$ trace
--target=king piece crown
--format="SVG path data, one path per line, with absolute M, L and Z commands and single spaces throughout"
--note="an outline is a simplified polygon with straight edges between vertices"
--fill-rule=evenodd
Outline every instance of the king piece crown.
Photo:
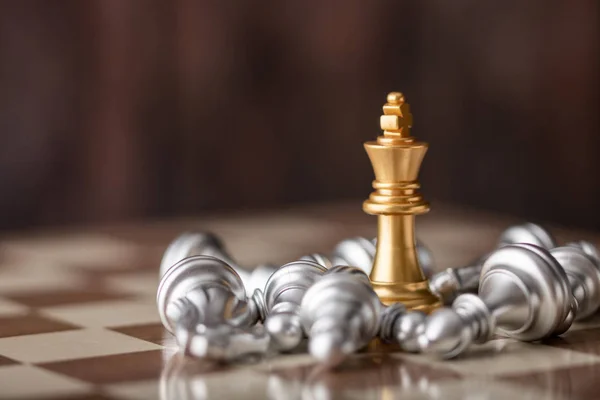
M 378 138 L 379 144 L 398 144 L 412 141 L 410 132 L 413 122 L 412 114 L 410 112 L 410 105 L 407 103 L 403 94 L 398 92 L 392 92 L 387 95 L 387 102 L 383 107 L 383 114 L 380 118 L 380 126 L 383 131 L 383 136 Z
M 418 175 L 422 160 L 428 148 L 427 143 L 419 141 L 411 134 L 413 119 L 410 108 L 404 95 L 399 92 L 390 92 L 383 107 L 383 114 L 380 118 L 380 123 L 383 133 L 375 141 L 371 141 L 364 144 L 375 174 L 375 180 L 372 185 L 375 190 L 363 204 L 363 209 L 367 214 L 382 215 L 417 215 L 429 211 L 429 205 L 422 197 L 418 190 L 420 186 L 418 179 Z

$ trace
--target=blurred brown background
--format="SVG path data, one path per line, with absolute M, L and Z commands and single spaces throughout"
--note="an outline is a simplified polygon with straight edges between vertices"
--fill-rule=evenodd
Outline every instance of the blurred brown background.
M 422 170 L 423 191 L 428 199 L 500 211 L 531 219 L 592 228 L 600 228 L 599 11 L 598 1 L 478 1 L 317 1 L 313 2 L 112 0 L 59 2 L 7 0 L 0 2 L 0 228 L 23 228 L 35 225 L 85 223 L 191 214 L 214 209 L 254 208 L 339 199 L 356 199 L 359 213 L 361 200 L 368 196 L 373 173 L 361 143 L 379 135 L 378 120 L 387 91 L 402 90 L 411 104 L 415 120 L 414 134 L 431 145 Z

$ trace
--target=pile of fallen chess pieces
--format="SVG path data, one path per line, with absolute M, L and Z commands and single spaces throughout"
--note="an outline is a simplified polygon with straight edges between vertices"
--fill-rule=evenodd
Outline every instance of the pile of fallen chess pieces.
M 412 114 L 403 94 L 394 92 L 388 94 L 379 123 L 384 134 L 364 144 L 375 173 L 374 190 L 363 204 L 364 212 L 378 217 L 377 239 L 354 238 L 341 242 L 330 255 L 312 254 L 277 268 L 272 265 L 261 265 L 249 271 L 237 266 L 216 236 L 205 233 L 185 233 L 170 245 L 161 263 L 161 279 L 157 295 L 158 309 L 164 326 L 173 334 L 185 354 L 204 359 L 228 361 L 251 355 L 293 351 L 307 336 L 309 352 L 325 365 L 336 366 L 348 355 L 365 347 L 374 339 L 394 343 L 404 351 L 436 353 L 445 358 L 452 358 L 464 352 L 473 343 L 484 343 L 497 333 L 523 341 L 533 341 L 566 332 L 574 321 L 591 315 L 600 307 L 600 257 L 594 245 L 583 241 L 557 247 L 550 233 L 532 223 L 511 227 L 501 235 L 497 249 L 483 256 L 468 267 L 447 270 L 433 275 L 432 255 L 415 237 L 415 216 L 429 211 L 429 205 L 419 193 L 418 171 L 428 145 L 411 136 Z
M 347 356 L 365 347 L 374 338 L 397 344 L 403 351 L 436 353 L 445 358 L 456 357 L 474 343 L 484 343 L 495 333 L 525 341 L 533 341 L 566 332 L 573 321 L 590 317 L 600 306 L 600 256 L 594 245 L 583 240 L 558 247 L 550 234 L 538 225 L 528 223 L 511 227 L 501 234 L 497 248 L 466 267 L 449 269 L 433 274 L 432 256 L 423 244 L 419 244 L 419 260 L 430 278 L 429 287 L 446 305 L 428 316 L 419 311 L 409 311 L 400 303 L 384 306 L 372 288 L 368 277 L 375 253 L 374 239 L 358 238 L 346 239 L 337 245 L 331 255 L 311 254 L 277 268 L 272 265 L 261 265 L 253 269 L 245 269 L 237 265 L 217 237 L 209 233 L 184 233 L 169 246 L 161 263 L 161 278 L 157 299 L 161 318 L 166 328 L 173 333 L 181 349 L 190 356 L 215 361 L 231 361 L 253 355 L 266 355 L 295 350 L 306 336 L 310 353 L 325 365 L 336 366 Z

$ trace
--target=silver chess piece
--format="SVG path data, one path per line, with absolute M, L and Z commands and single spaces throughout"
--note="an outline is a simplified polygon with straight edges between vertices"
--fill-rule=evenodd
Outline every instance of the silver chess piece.
M 269 276 L 277 269 L 277 266 L 270 264 L 262 264 L 253 269 L 246 269 L 235 262 L 226 249 L 223 243 L 215 234 L 208 232 L 187 232 L 182 234 L 172 241 L 165 252 L 161 261 L 160 268 L 160 272 L 161 276 L 173 265 L 186 257 L 200 255 L 205 255 L 214 257 L 223 261 L 233 268 L 240 277 L 246 289 L 246 293 L 251 296 L 256 288 L 262 289 Z
M 479 258 L 469 266 L 457 268 L 449 268 L 436 274 L 431 277 L 429 285 L 430 290 L 439 297 L 446 304 L 451 304 L 458 294 L 469 292 L 475 292 L 479 285 L 479 279 L 484 262 L 488 255 Z M 556 242 L 550 233 L 539 225 L 531 223 L 526 223 L 519 225 L 511 226 L 501 234 L 497 243 L 497 248 L 510 244 L 523 243 L 532 244 L 546 249 L 550 249 L 556 246 Z
M 419 342 L 424 352 L 439 354 L 445 358 L 451 358 L 460 354 L 472 343 L 483 343 L 489 340 L 497 329 L 503 335 L 525 341 L 534 341 L 549 336 L 564 333 L 570 326 L 576 313 L 577 304 L 571 294 L 566 274 L 557 261 L 548 251 L 540 247 L 528 244 L 515 244 L 505 246 L 493 252 L 484 263 L 479 284 L 479 296 L 471 294 L 463 294 L 457 297 L 451 308 L 443 308 L 436 311 L 429 316 L 419 337 Z
M 417 257 L 419 261 L 420 266 L 423 272 L 425 277 L 429 279 L 434 274 L 436 269 L 433 254 L 431 251 L 421 240 L 417 239 L 416 244 Z
M 368 275 L 371 271 L 376 250 L 376 238 L 370 240 L 363 237 L 355 237 L 342 240 L 336 245 L 331 255 L 327 255 L 319 253 L 312 254 L 302 257 L 301 259 L 317 262 L 329 269 L 330 268 L 339 265 L 349 265 L 359 268 Z M 417 250 L 417 255 L 421 267 L 426 277 L 431 277 L 435 268 L 433 256 L 431 252 L 421 241 L 417 240 L 416 246 Z
M 226 262 L 210 256 L 192 256 L 183 259 L 172 266 L 162 276 L 157 293 L 157 302 L 159 315 L 163 324 L 168 331 L 174 334 L 178 343 L 185 352 L 194 356 L 203 358 L 226 359 L 238 357 L 250 352 L 259 351 L 255 347 L 266 346 L 266 335 L 259 331 L 240 332 L 238 328 L 248 328 L 258 320 L 260 312 L 257 308 L 257 302 L 246 298 L 245 290 L 240 277 Z
M 577 302 L 578 306 L 575 320 L 581 320 L 589 317 L 596 313 L 600 307 L 600 264 L 597 259 L 594 259 L 594 254 L 598 254 L 596 247 L 592 244 L 588 242 L 584 242 L 586 247 L 571 244 L 566 246 L 557 247 L 550 250 L 551 255 L 556 259 L 564 270 L 568 279 L 572 294 Z
M 350 354 L 367 345 L 378 332 L 380 315 L 383 307 L 378 297 L 371 287 L 368 276 L 361 270 L 354 267 L 336 266 L 309 288 L 302 300 L 300 314 L 303 327 L 309 338 L 309 352 L 326 366 L 331 367 L 337 366 Z
M 398 344 L 403 351 L 414 353 L 418 352 L 421 350 L 418 338 L 427 318 L 426 314 L 420 311 L 408 311 L 405 306 L 400 303 L 396 303 L 388 306 L 383 310 L 380 321 L 381 324 L 379 332 L 379 337 L 384 341 Z
M 333 367 L 339 364 L 350 354 L 364 347 L 378 334 L 381 340 L 398 343 L 403 350 L 414 352 L 419 350 L 417 338 L 420 326 L 424 323 L 426 316 L 421 312 L 408 312 L 404 306 L 398 303 L 387 307 L 382 304 L 370 283 L 368 276 L 359 268 L 344 266 L 337 266 L 328 271 L 324 276 L 308 289 L 301 304 L 301 318 L 304 329 L 309 338 L 309 352 L 327 366 Z
M 258 289 L 252 298 L 261 303 L 257 308 L 261 313 L 264 325 L 271 338 L 273 348 L 282 351 L 289 351 L 297 347 L 303 339 L 304 335 L 300 318 L 300 305 L 307 290 L 328 270 L 315 262 L 304 260 L 299 260 L 284 265 L 277 269 L 269 278 L 264 289 L 264 296 Z

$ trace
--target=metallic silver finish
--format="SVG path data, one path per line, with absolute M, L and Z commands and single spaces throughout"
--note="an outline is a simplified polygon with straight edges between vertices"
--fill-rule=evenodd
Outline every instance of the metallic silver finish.
M 523 223 L 525 224 L 511 226 L 502 233 L 498 241 L 498 247 L 512 244 L 523 243 L 532 244 L 546 249 L 550 249 L 557 246 L 556 241 L 549 231 L 537 224 L 531 223 Z
M 479 297 L 472 294 L 461 294 L 454 302 L 452 308 L 444 308 L 435 312 L 429 317 L 419 338 L 419 343 L 425 352 L 437 353 L 446 358 L 451 358 L 460 354 L 472 343 L 483 343 L 489 340 L 496 329 L 506 336 L 525 341 L 535 341 L 548 336 L 561 334 L 568 329 L 575 313 L 576 303 L 571 295 L 568 280 L 565 272 L 547 250 L 530 244 L 516 244 L 504 246 L 493 252 L 484 263 L 479 288 Z
M 355 237 L 342 240 L 336 245 L 333 252 L 329 255 L 316 253 L 304 256 L 299 260 L 313 261 L 323 266 L 328 269 L 340 265 L 350 265 L 359 268 L 368 275 L 372 267 L 375 251 L 375 246 L 371 241 L 363 237 Z
M 449 268 L 436 274 L 431 277 L 429 285 L 431 291 L 439 297 L 446 304 L 451 304 L 458 294 L 469 292 L 476 292 L 479 285 L 479 279 L 484 262 L 489 254 L 479 258 L 469 265 L 464 267 L 456 268 Z M 510 244 L 525 243 L 532 244 L 549 250 L 557 245 L 551 234 L 539 225 L 531 223 L 524 224 L 512 226 L 501 233 L 497 244 L 497 248 Z
M 413 352 L 420 351 L 417 338 L 426 318 L 423 312 L 408 312 L 402 304 L 397 303 L 387 307 L 382 304 L 370 284 L 368 276 L 358 268 L 346 266 L 336 266 L 326 272 L 324 276 L 309 288 L 304 297 L 301 306 L 301 318 L 303 326 L 309 337 L 309 351 L 325 365 L 331 367 L 336 366 L 350 354 L 365 346 L 376 334 L 385 341 L 398 343 L 403 350 Z
M 367 275 L 360 269 L 353 267 L 338 266 L 329 271 L 319 280 L 308 289 L 302 301 L 300 314 L 303 327 L 309 338 L 309 352 L 322 363 L 329 367 L 337 366 L 350 354 L 367 345 L 372 338 L 377 334 L 379 327 L 380 313 L 383 307 L 377 295 L 372 288 Z
M 359 268 L 368 275 L 371 271 L 375 255 L 376 247 L 372 241 L 363 237 L 356 237 L 343 240 L 336 245 L 332 254 L 331 258 L 333 266 L 340 265 L 349 265 Z
M 329 269 L 333 267 L 333 263 L 331 259 L 327 256 L 323 254 L 319 253 L 312 253 L 314 254 L 309 254 L 301 257 L 299 260 L 304 261 L 309 261 L 314 262 L 326 268 L 327 269 Z
M 196 255 L 206 255 L 215 257 L 224 261 L 230 265 L 232 260 L 224 250 L 224 247 L 221 241 L 217 236 L 210 233 L 196 232 L 185 232 L 173 240 L 169 245 L 163 255 L 160 265 L 160 276 L 163 276 L 168 269 L 175 264 L 185 258 Z
M 393 342 L 399 344 L 402 350 L 415 353 L 420 351 L 420 346 L 418 342 L 418 338 L 422 331 L 427 317 L 425 313 L 418 311 L 407 311 L 404 305 L 397 303 L 385 308 L 381 315 L 379 337 L 386 342 Z
M 470 265 L 458 268 L 449 268 L 435 274 L 430 278 L 429 285 L 430 291 L 442 300 L 445 305 L 451 304 L 457 296 L 461 293 L 476 291 L 479 284 L 479 279 L 485 256 Z
M 600 265 L 600 252 L 598 248 L 592 243 L 584 240 L 568 243 L 566 246 L 576 247 L 579 248 L 598 265 Z
M 333 275 L 333 274 L 337 275 L 341 275 L 341 274 L 353 277 L 353 278 L 361 281 L 366 284 L 370 286 L 370 281 L 368 275 L 361 269 L 357 267 L 351 266 L 341 265 L 337 265 L 328 270 L 325 274 L 325 276 Z
M 327 271 L 323 266 L 311 261 L 298 260 L 284 265 L 277 269 L 270 277 L 265 286 L 263 299 L 264 303 L 262 312 L 265 327 L 271 338 L 273 347 L 281 351 L 290 351 L 299 345 L 304 335 L 300 318 L 300 306 L 304 295 L 310 286 Z M 253 297 L 261 297 L 258 291 Z
M 186 232 L 176 238 L 168 247 L 163 256 L 160 266 L 160 274 L 161 276 L 174 264 L 187 257 L 201 255 L 211 256 L 223 261 L 232 267 L 242 280 L 246 289 L 248 296 L 252 295 L 255 289 L 262 289 L 269 276 L 275 271 L 277 267 L 271 264 L 260 265 L 255 268 L 250 270 L 240 266 L 233 259 L 227 251 L 221 240 L 215 235 L 209 232 Z
M 208 256 L 193 256 L 184 259 L 177 263 L 167 270 L 161 279 L 157 293 L 157 301 L 159 314 L 163 324 L 170 332 L 174 332 L 174 326 L 180 316 L 191 309 L 196 313 L 200 322 L 209 323 L 216 319 L 222 322 L 224 313 L 231 315 L 239 314 L 240 308 L 245 302 L 245 291 L 239 275 L 225 262 L 216 258 Z
M 575 316 L 575 320 L 580 320 L 592 316 L 600 307 L 600 267 L 581 247 L 569 246 L 556 247 L 550 251 L 551 255 L 556 259 L 565 271 L 567 276 L 573 297 L 577 300 L 578 308 Z
M 246 342 L 246 351 L 254 351 L 248 341 L 243 339 L 248 335 L 232 329 L 252 326 L 258 320 L 260 311 L 255 302 L 246 299 L 243 283 L 235 271 L 223 261 L 210 256 L 194 256 L 185 258 L 168 269 L 161 278 L 157 293 L 157 302 L 159 315 L 163 324 L 175 337 L 183 349 L 199 357 L 240 356 L 243 352 L 240 344 L 233 347 L 227 352 L 221 346 L 224 340 L 234 343 Z M 224 338 L 219 343 L 216 334 L 228 331 L 232 337 Z M 209 343 L 216 347 L 208 348 Z

